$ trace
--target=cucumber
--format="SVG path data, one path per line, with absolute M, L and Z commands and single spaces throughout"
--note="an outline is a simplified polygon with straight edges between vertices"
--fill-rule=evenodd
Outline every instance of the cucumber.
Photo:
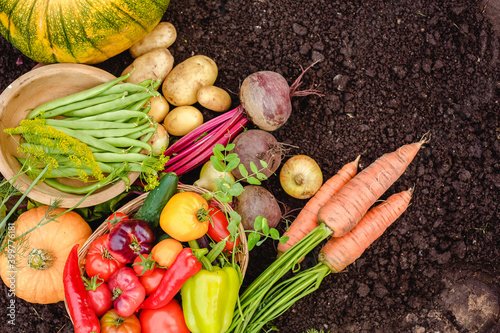
M 160 180 L 158 186 L 151 190 L 145 199 L 141 207 L 134 216 L 134 218 L 146 221 L 153 229 L 157 229 L 159 226 L 159 221 L 161 213 L 165 205 L 176 192 L 179 179 L 177 175 L 173 172 L 169 172 L 164 174 Z

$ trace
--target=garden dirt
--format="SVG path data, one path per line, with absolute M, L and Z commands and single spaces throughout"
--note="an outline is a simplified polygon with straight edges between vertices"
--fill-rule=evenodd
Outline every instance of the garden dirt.
M 361 155 L 360 170 L 385 153 L 393 151 L 404 144 L 419 141 L 427 132 L 430 138 L 403 175 L 384 196 L 410 188 L 415 188 L 411 206 L 356 262 L 340 273 L 327 276 L 317 291 L 297 302 L 270 326 L 284 333 L 300 333 L 312 328 L 332 332 L 500 332 L 500 226 L 500 104 L 500 39 L 500 0 L 451 0 L 310 0 L 229 0 L 181 1 L 173 0 L 163 19 L 174 24 L 178 32 L 177 41 L 170 49 L 177 63 L 193 55 L 203 54 L 214 59 L 219 67 L 217 85 L 231 92 L 234 106 L 238 104 L 237 93 L 242 80 L 251 73 L 262 70 L 278 71 L 291 83 L 311 63 L 318 61 L 303 77 L 302 89 L 315 88 L 324 96 L 297 97 L 293 101 L 293 113 L 286 125 L 273 133 L 278 140 L 292 146 L 285 159 L 295 154 L 307 154 L 319 163 L 325 178 L 332 176 L 346 163 Z M 63 303 L 48 305 L 30 304 L 15 298 L 15 326 L 8 324 L 8 288 L 2 284 L 0 302 L 0 332 L 72 332 L 73 328 Z M 32 68 L 36 64 L 18 52 L 2 38 L 0 42 L 0 90 L 4 89 L 15 79 Z M 288 196 L 280 187 L 278 176 L 273 176 L 263 184 L 281 203 L 284 219 L 279 228 L 282 232 L 305 202 Z M 268 241 L 252 252 L 245 282 L 250 283 L 276 256 L 276 244 Z M 133 59 L 125 52 L 97 66 L 117 76 Z M 309 268 L 316 263 L 317 249 L 301 264 Z M 206 119 L 215 115 L 203 110 Z

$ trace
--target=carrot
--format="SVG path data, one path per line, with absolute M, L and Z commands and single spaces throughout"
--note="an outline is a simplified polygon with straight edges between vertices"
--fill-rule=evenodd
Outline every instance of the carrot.
M 411 199 L 412 189 L 391 195 L 385 202 L 369 210 L 355 227 L 345 235 L 338 238 L 332 237 L 319 252 L 319 261 L 330 268 L 332 272 L 337 273 L 341 271 L 360 257 L 365 250 L 405 211 L 408 206 Z
M 278 248 L 278 257 L 303 238 L 313 230 L 318 225 L 317 220 L 317 215 L 320 208 L 349 181 L 353 178 L 357 171 L 360 155 L 355 160 L 345 165 L 333 176 L 325 182 L 314 196 L 308 201 L 292 224 L 290 226 L 283 236 L 287 236 L 290 238 L 284 243 L 279 243 Z
M 333 232 L 333 237 L 341 237 L 351 230 L 361 219 L 368 210 L 393 183 L 399 178 L 416 155 L 423 144 L 427 142 L 426 134 L 419 142 L 405 145 L 393 152 L 385 154 L 359 173 L 343 187 L 324 205 L 320 209 L 318 213 L 318 223 L 325 223 Z

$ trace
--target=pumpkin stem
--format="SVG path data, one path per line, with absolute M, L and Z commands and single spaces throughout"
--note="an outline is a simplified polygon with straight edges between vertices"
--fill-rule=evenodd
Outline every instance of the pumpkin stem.
M 29 253 L 28 258 L 28 266 L 33 269 L 38 270 L 44 270 L 49 269 L 52 265 L 55 259 L 53 253 L 46 249 L 34 249 Z

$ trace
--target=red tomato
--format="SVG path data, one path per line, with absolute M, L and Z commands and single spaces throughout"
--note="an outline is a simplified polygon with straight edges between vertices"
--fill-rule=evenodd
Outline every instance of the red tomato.
M 123 220 L 128 220 L 129 218 L 127 215 L 121 212 L 116 212 L 114 213 L 106 219 L 108 227 L 109 231 L 110 230 L 118 223 Z
M 140 324 L 141 322 L 142 333 L 170 332 L 183 333 L 189 333 L 190 331 L 186 325 L 181 307 L 175 299 L 172 299 L 167 305 L 158 309 L 146 309 L 142 310 L 139 316 Z
M 91 245 L 88 252 L 86 257 L 85 268 L 87 275 L 90 277 L 97 275 L 107 283 L 114 272 L 120 268 L 125 266 L 125 264 L 120 263 L 112 257 L 107 248 L 108 238 L 108 234 L 105 234 L 94 241 Z
M 152 274 L 151 274 L 147 276 L 139 276 L 139 280 L 146 290 L 146 295 L 148 296 L 154 292 L 157 288 L 161 281 L 166 271 L 166 269 L 160 268 L 158 267 L 153 270 Z
M 155 267 L 156 267 L 156 263 L 152 258 L 152 253 L 148 254 L 150 255 L 145 255 L 139 254 L 134 261 L 132 265 L 133 268 L 137 276 L 147 276 L 152 274 Z
M 112 295 L 109 289 L 107 284 L 100 278 L 99 279 L 97 275 L 89 279 L 82 277 L 85 286 L 89 296 L 90 302 L 94 310 L 95 314 L 99 317 L 103 316 L 112 306 Z
M 117 313 L 123 317 L 127 317 L 133 314 L 138 308 L 144 300 L 146 296 L 146 291 L 132 268 L 128 267 L 123 267 L 116 271 L 111 277 L 109 281 L 108 286 L 113 296 L 113 306 Z
M 110 311 L 106 312 L 102 318 L 100 319 L 101 333 L 141 333 L 141 324 L 138 318 L 134 315 L 132 315 L 125 317 L 118 315 L 115 309 L 111 309 Z
M 230 233 L 227 228 L 228 228 L 228 221 L 225 214 L 220 210 L 214 206 L 209 204 L 209 214 L 211 219 L 207 233 L 215 242 L 219 242 L 225 238 L 229 237 L 227 241 L 226 240 L 225 250 L 232 253 L 234 242 L 230 241 Z M 239 244 L 239 239 L 236 239 L 236 248 Z

